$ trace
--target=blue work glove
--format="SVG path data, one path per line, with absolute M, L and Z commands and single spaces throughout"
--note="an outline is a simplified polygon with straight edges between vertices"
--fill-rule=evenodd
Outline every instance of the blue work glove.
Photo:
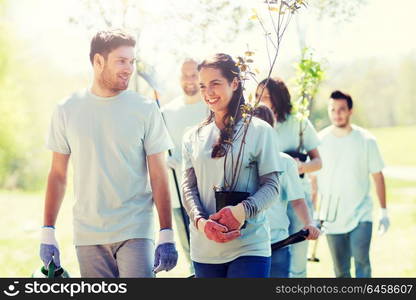
M 51 227 L 41 227 L 41 232 L 40 257 L 43 262 L 45 267 L 47 268 L 52 259 L 56 267 L 60 267 L 60 256 L 59 247 L 57 241 L 55 237 L 55 228 Z
M 153 271 L 155 274 L 163 270 L 169 271 L 175 267 L 177 263 L 178 258 L 178 254 L 174 244 L 173 233 L 173 229 L 162 229 L 159 233 L 159 241 L 156 248 L 155 253 L 155 258 L 154 262 Z
M 384 235 L 387 231 L 390 226 L 390 222 L 387 211 L 387 208 L 381 208 L 381 218 L 380 216 L 378 231 L 379 235 Z

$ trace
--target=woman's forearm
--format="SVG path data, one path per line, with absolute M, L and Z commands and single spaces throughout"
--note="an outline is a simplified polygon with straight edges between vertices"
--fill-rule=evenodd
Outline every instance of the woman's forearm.
M 273 201 L 277 201 L 279 194 L 279 176 L 277 172 L 273 172 L 260 177 L 260 187 L 258 191 L 247 199 L 242 201 L 247 219 L 251 218 L 255 216 L 260 212 L 266 209 L 272 205 Z
M 294 200 L 290 202 L 294 210 L 299 218 L 303 223 L 305 225 L 311 224 L 312 222 L 312 220 L 307 207 L 305 200 L 303 198 L 301 199 Z
M 321 158 L 314 158 L 308 162 L 304 163 L 303 162 L 303 167 L 304 173 L 308 173 L 317 171 L 321 169 L 322 165 L 322 163 Z
M 189 168 L 184 171 L 183 178 L 182 186 L 183 200 L 182 198 L 183 205 L 189 216 L 191 221 L 196 225 L 197 220 L 202 217 L 203 218 L 208 218 L 207 214 L 204 211 L 200 199 L 199 193 L 197 185 L 197 179 L 193 168 Z

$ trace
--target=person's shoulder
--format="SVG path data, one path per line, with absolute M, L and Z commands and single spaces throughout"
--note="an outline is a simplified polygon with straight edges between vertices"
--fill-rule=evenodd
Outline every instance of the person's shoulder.
M 252 117 L 250 126 L 254 128 L 255 130 L 264 131 L 262 130 L 269 131 L 273 131 L 273 129 L 270 125 L 270 124 L 263 120 L 259 118 L 254 116 L 255 117 Z
M 273 137 L 276 133 L 274 129 L 270 126 L 270 124 L 263 120 L 256 117 L 253 117 L 250 122 L 249 129 L 248 133 L 249 132 L 252 137 L 253 135 L 256 139 L 259 138 L 263 138 L 268 139 Z
M 58 109 L 64 110 L 73 106 L 77 105 L 87 98 L 88 97 L 86 88 L 85 90 L 81 90 L 77 91 L 66 97 L 61 99 L 57 104 Z
M 326 137 L 331 133 L 332 125 L 328 126 L 324 128 L 318 132 L 318 136 L 320 139 L 324 139 Z
M 296 115 L 292 113 L 288 113 L 286 116 L 286 117 L 283 123 L 285 123 L 287 125 L 292 125 L 292 126 L 300 124 L 300 120 Z
M 285 128 L 285 130 L 294 131 L 298 132 L 301 125 L 302 125 L 302 127 L 307 129 L 309 133 L 309 128 L 313 128 L 313 126 L 309 119 L 302 119 L 300 118 L 296 115 L 292 113 L 288 113 L 290 114 L 287 114 L 285 120 L 282 122 L 280 122 L 280 128 Z
M 289 161 L 293 160 L 293 158 L 289 155 L 288 154 L 283 152 L 279 152 L 279 156 L 282 160 Z
M 357 125 L 354 124 L 353 123 L 352 128 L 356 135 L 363 139 L 367 141 L 376 141 L 376 137 L 368 130 Z
M 248 131 L 249 136 L 256 141 L 264 141 L 260 143 L 255 142 L 259 147 L 263 142 L 269 143 L 273 143 L 278 146 L 278 142 L 274 128 L 271 127 L 270 124 L 263 120 L 256 117 L 253 117 L 251 120 Z
M 203 126 L 199 125 L 195 125 L 188 128 L 183 135 L 182 140 L 184 144 L 192 144 L 198 141 L 198 136 L 200 139 L 201 135 L 206 134 L 206 131 L 210 129 L 212 127 L 212 123 L 210 123 L 208 124 Z

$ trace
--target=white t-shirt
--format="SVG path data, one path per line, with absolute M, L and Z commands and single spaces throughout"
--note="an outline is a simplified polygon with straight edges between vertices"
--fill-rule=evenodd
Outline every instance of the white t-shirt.
M 174 149 L 171 150 L 172 157 L 168 157 L 174 167 L 177 177 L 179 186 L 181 185 L 182 171 L 182 139 L 187 130 L 201 123 L 208 117 L 209 111 L 208 106 L 202 101 L 191 104 L 185 104 L 183 95 L 164 105 L 161 110 L 166 123 L 166 126 L 174 144 Z M 176 193 L 172 193 L 173 196 Z
M 266 213 L 270 225 L 271 233 L 271 242 L 272 244 L 288 237 L 289 235 L 288 229 L 290 221 L 287 215 L 287 206 L 289 201 L 305 198 L 304 193 L 300 178 L 299 178 L 297 165 L 294 159 L 285 153 L 280 153 L 280 160 L 282 163 L 283 172 L 279 179 L 280 185 L 279 198 L 274 201 L 272 206 L 267 209 Z
M 322 169 L 317 172 L 318 187 L 321 201 L 320 218 L 329 221 L 325 224 L 328 234 L 340 234 L 349 232 L 355 228 L 359 222 L 368 221 L 372 221 L 372 203 L 370 195 L 370 182 L 369 175 L 375 173 L 382 171 L 384 164 L 379 150 L 375 138 L 366 130 L 357 126 L 353 125 L 352 130 L 349 134 L 343 137 L 337 137 L 331 132 L 332 126 L 326 128 L 319 133 L 321 143 L 318 148 L 322 159 L 323 165 Z
M 208 107 L 202 100 L 192 104 L 186 104 L 184 100 L 184 96 L 181 96 L 164 105 L 161 110 L 165 120 L 167 128 L 175 147 L 172 150 L 172 155 L 181 165 L 182 157 L 182 140 L 186 131 L 199 124 L 207 118 L 209 113 Z
M 74 94 L 56 107 L 52 119 L 47 147 L 52 151 L 65 154 L 70 154 L 74 172 L 74 182 L 75 202 L 73 210 L 74 224 L 74 245 L 91 245 L 112 243 L 134 238 L 154 238 L 153 220 L 153 203 L 151 186 L 149 182 L 146 156 L 166 151 L 173 146 L 156 103 L 145 99 L 133 91 L 124 91 L 114 97 L 104 98 L 93 95 L 88 89 Z
M 242 229 L 240 237 L 227 243 L 217 243 L 208 239 L 204 234 L 197 230 L 193 223 L 189 224 L 191 239 L 190 255 L 193 261 L 204 263 L 225 263 L 242 256 L 248 255 L 269 257 L 271 253 L 270 244 L 270 229 L 264 212 L 260 212 L 256 217 L 248 219 L 246 228 Z M 183 169 L 194 168 L 202 207 L 209 216 L 216 212 L 214 186 L 222 187 L 224 183 L 224 157 L 211 159 L 212 146 L 217 141 L 220 131 L 213 122 L 199 129 L 193 129 L 184 137 L 183 150 Z M 270 173 L 282 171 L 277 142 L 275 134 L 269 124 L 257 118 L 253 118 L 247 133 L 245 150 L 242 159 L 242 166 L 237 186 L 235 191 L 248 192 L 252 195 L 259 189 L 259 177 Z M 242 139 L 242 133 L 233 144 L 233 152 L 236 159 Z M 230 156 L 227 160 L 227 178 L 230 179 L 231 161 Z M 240 121 L 235 128 L 241 127 L 244 122 Z
M 317 148 L 319 144 L 319 139 L 316 131 L 311 123 L 308 119 L 304 121 L 300 122 L 293 114 L 289 114 L 286 119 L 283 123 L 277 122 L 274 127 L 276 133 L 278 137 L 278 142 L 280 146 L 279 151 L 284 152 L 297 150 L 300 140 L 299 133 L 301 124 L 303 131 L 303 143 L 304 149 L 307 152 Z M 306 194 L 310 194 L 310 184 L 309 179 L 306 174 L 301 180 L 304 190 Z

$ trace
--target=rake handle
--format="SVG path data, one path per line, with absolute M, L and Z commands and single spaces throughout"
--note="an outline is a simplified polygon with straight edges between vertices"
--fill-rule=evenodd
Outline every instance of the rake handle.
M 309 230 L 306 229 L 306 230 L 303 229 L 291 235 L 287 238 L 271 245 L 272 252 L 274 250 L 276 250 L 282 248 L 291 244 L 292 244 L 304 241 L 307 237 L 309 234 Z

